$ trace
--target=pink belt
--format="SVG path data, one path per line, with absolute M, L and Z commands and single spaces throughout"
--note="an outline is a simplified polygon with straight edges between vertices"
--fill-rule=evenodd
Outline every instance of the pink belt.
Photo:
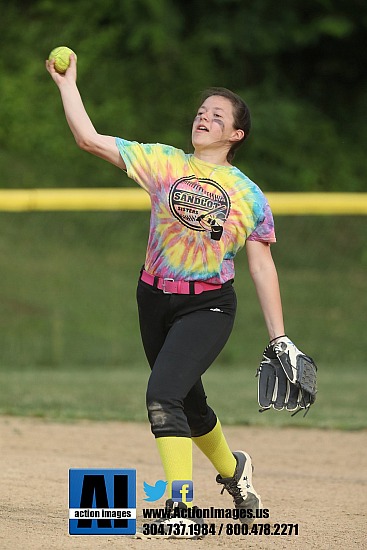
M 143 270 L 141 276 L 141 280 L 149 285 L 162 290 L 166 294 L 200 294 L 206 291 L 217 290 L 222 288 L 222 284 L 213 284 L 200 281 L 176 281 L 170 278 L 161 278 L 150 274 Z

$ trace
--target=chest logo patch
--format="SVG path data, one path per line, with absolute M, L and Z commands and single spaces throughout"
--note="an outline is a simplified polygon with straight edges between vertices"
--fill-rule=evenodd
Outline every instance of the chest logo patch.
M 172 214 L 176 218 L 185 226 L 197 231 L 208 231 L 212 240 L 220 241 L 223 231 L 223 226 L 228 217 L 231 205 L 229 196 L 223 188 L 216 182 L 210 179 L 204 178 L 198 178 L 193 175 L 178 179 L 172 186 L 169 193 L 169 204 Z

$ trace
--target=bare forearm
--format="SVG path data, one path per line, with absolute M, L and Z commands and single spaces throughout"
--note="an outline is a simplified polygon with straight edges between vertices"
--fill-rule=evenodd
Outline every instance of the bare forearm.
M 270 264 L 264 268 L 254 272 L 251 274 L 256 290 L 259 301 L 264 317 L 270 340 L 284 334 L 284 325 L 281 298 L 277 273 L 274 264 Z
M 270 245 L 259 241 L 247 241 L 246 246 L 250 274 L 253 280 L 264 317 L 270 340 L 284 334 L 284 325 L 281 300 L 277 271 L 271 253 Z
M 79 91 L 75 82 L 69 82 L 60 87 L 60 92 L 63 105 L 67 122 L 71 130 L 78 145 L 83 148 L 86 148 L 91 139 L 96 137 L 97 133 L 85 109 Z
M 97 133 L 85 109 L 83 102 L 76 84 L 77 76 L 75 55 L 70 55 L 70 66 L 63 75 L 58 74 L 54 66 L 54 60 L 46 60 L 46 68 L 59 89 L 67 121 L 77 143 L 80 148 L 92 154 L 104 159 L 122 169 L 126 169 L 125 164 L 117 148 L 114 137 Z

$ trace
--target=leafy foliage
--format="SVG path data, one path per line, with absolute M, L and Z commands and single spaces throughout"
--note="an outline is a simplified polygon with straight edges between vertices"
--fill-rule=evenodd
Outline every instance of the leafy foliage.
M 129 181 L 109 166 L 77 150 L 63 116 L 58 94 L 43 66 L 43 61 L 54 46 L 68 45 L 78 53 L 79 85 L 89 114 L 100 132 L 138 140 L 167 142 L 189 151 L 191 119 L 201 90 L 212 85 L 229 87 L 243 96 L 252 108 L 254 132 L 246 147 L 238 155 L 236 163 L 266 190 L 325 190 L 364 191 L 364 152 L 361 145 L 366 136 L 365 126 L 360 123 L 366 110 L 366 76 L 367 52 L 364 43 L 367 21 L 367 4 L 361 0 L 284 0 L 281 4 L 270 1 L 212 0 L 208 3 L 189 0 L 88 0 L 73 1 L 35 0 L 31 3 L 23 1 L 3 5 L 0 26 L 2 49 L 0 60 L 0 151 L 1 187 L 97 186 L 132 185 Z

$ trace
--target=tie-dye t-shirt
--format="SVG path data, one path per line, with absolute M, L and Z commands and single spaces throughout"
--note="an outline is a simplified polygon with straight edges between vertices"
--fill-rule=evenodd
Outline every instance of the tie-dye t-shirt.
M 116 138 L 117 147 L 126 165 L 127 175 L 148 192 L 151 199 L 151 216 L 149 237 L 145 262 L 146 271 L 156 276 L 188 281 L 203 280 L 214 283 L 222 283 L 234 278 L 234 256 L 244 245 L 247 239 L 270 243 L 275 241 L 274 225 L 271 210 L 264 195 L 256 184 L 247 177 L 237 168 L 212 164 L 201 160 L 174 147 L 160 144 L 143 144 Z

